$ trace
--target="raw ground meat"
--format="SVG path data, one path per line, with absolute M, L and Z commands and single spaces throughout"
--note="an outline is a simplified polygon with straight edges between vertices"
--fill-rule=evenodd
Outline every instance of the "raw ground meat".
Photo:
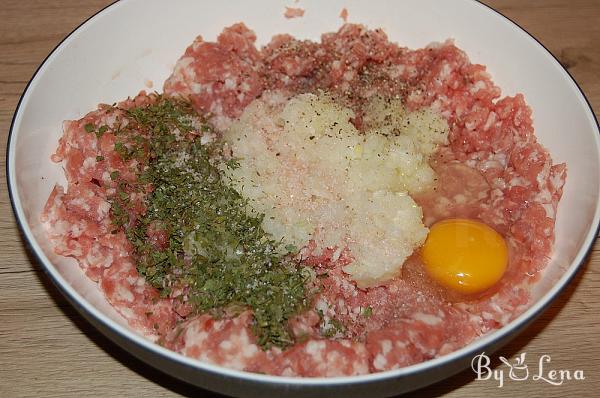
M 285 7 L 284 17 L 288 19 L 298 18 L 304 16 L 305 10 L 301 8 Z
M 187 356 L 239 370 L 258 371 L 268 359 L 268 353 L 262 350 L 256 343 L 256 339 L 250 330 L 252 316 L 251 312 L 245 312 L 236 317 L 215 320 L 209 315 L 203 315 L 194 318 L 184 324 L 178 326 L 167 339 L 167 347 L 182 353 Z
M 182 58 L 176 64 L 174 72 L 167 80 L 164 85 L 165 94 L 182 96 L 190 100 L 196 109 L 203 114 L 210 113 L 214 115 L 212 121 L 216 127 L 222 129 L 230 123 L 232 118 L 238 117 L 246 106 L 262 92 L 262 83 L 259 72 L 262 68 L 262 62 L 260 54 L 254 44 L 257 36 L 242 24 L 237 24 L 223 30 L 216 43 L 202 41 L 202 37 L 198 36 L 192 45 L 186 51 Z
M 348 10 L 346 8 L 342 8 L 339 15 L 341 19 L 345 22 L 349 21 L 348 20 Z
M 267 373 L 286 376 L 321 377 L 350 376 L 369 373 L 369 354 L 364 343 L 342 339 L 338 340 L 312 339 L 302 343 L 297 344 L 276 357 L 262 369 Z
M 566 175 L 565 164 L 553 164 L 549 154 L 535 139 L 531 112 L 522 95 L 501 98 L 500 89 L 494 85 L 484 66 L 471 64 L 465 54 L 450 41 L 413 51 L 390 42 L 382 30 L 369 30 L 359 25 L 346 24 L 337 32 L 324 34 L 320 43 L 295 39 L 288 35 L 277 35 L 262 49 L 255 48 L 256 35 L 241 23 L 225 29 L 214 44 L 198 37 L 179 60 L 164 87 L 165 94 L 189 99 L 197 111 L 207 114 L 217 129 L 225 129 L 243 110 L 245 106 L 268 90 L 278 90 L 288 95 L 326 90 L 355 111 L 354 123 L 360 130 L 363 106 L 374 94 L 402 98 L 410 109 L 432 107 L 448 120 L 450 145 L 441 149 L 432 164 L 440 179 L 436 191 L 414 197 L 423 208 L 426 225 L 448 217 L 465 217 L 479 219 L 498 230 L 508 242 L 510 258 L 507 273 L 493 289 L 475 297 L 463 297 L 447 292 L 427 277 L 417 252 L 404 264 L 402 275 L 383 286 L 360 290 L 341 269 L 353 259 L 348 250 L 331 248 L 317 254 L 311 242 L 301 252 L 305 264 L 319 273 L 322 288 L 311 310 L 291 320 L 290 329 L 300 342 L 284 351 L 275 348 L 264 352 L 256 345 L 251 330 L 251 312 L 218 320 L 206 315 L 188 317 L 191 309 L 170 298 L 163 298 L 138 275 L 131 257 L 132 249 L 123 232 L 112 233 L 108 197 L 115 192 L 109 173 L 117 169 L 124 178 L 134 178 L 137 165 L 124 162 L 114 150 L 114 135 L 109 132 L 99 138 L 84 131 L 87 123 L 115 128 L 119 117 L 100 108 L 78 121 L 67 122 L 54 161 L 63 161 L 68 183 L 66 192 L 58 185 L 49 197 L 43 216 L 58 254 L 76 258 L 87 275 L 98 283 L 112 305 L 127 318 L 133 328 L 183 354 L 230 368 L 287 376 L 325 376 L 350 375 L 394 369 L 449 353 L 517 317 L 529 303 L 529 286 L 547 262 L 553 243 L 556 212 Z M 142 95 L 119 105 L 124 108 L 151 102 L 154 97 Z M 143 197 L 138 197 L 139 211 L 143 211 Z M 332 333 L 329 339 L 322 338 L 323 332 Z M 105 161 L 95 161 L 100 154 Z
M 210 315 L 203 315 L 178 326 L 168 337 L 166 346 L 187 356 L 235 369 L 287 376 L 347 376 L 369 373 L 368 353 L 364 343 L 342 340 L 311 339 L 284 351 L 275 347 L 265 352 L 256 344 L 256 340 L 251 331 L 252 313 L 245 312 L 236 317 L 215 320 Z
M 113 133 L 123 122 L 122 111 L 106 111 L 110 107 L 100 106 L 98 110 L 89 113 L 81 120 L 64 122 L 64 132 L 57 150 L 52 159 L 58 162 L 62 161 L 68 183 L 67 192 L 60 186 L 55 187 L 46 204 L 42 217 L 48 228 L 49 237 L 55 244 L 55 253 L 76 258 L 88 277 L 97 282 L 107 299 L 135 330 L 154 340 L 165 334 L 173 328 L 178 316 L 173 310 L 172 298 L 160 298 L 157 290 L 149 286 L 143 278 L 138 275 L 132 255 L 132 248 L 123 231 L 113 231 L 108 198 L 115 193 L 116 184 L 110 177 L 111 172 L 117 170 L 122 178 L 135 179 L 136 160 L 124 162 L 114 149 L 115 137 Z M 125 109 L 150 103 L 154 100 L 152 96 L 141 95 L 118 104 L 120 108 Z M 96 127 L 108 126 L 108 130 L 100 136 L 86 132 L 85 126 L 90 124 Z M 131 195 L 132 203 L 139 202 L 137 208 L 142 211 L 142 198 Z

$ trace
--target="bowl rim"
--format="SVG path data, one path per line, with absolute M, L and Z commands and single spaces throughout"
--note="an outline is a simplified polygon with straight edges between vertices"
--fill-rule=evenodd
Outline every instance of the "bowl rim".
M 504 345 L 511 333 L 522 331 L 528 324 L 550 306 L 557 296 L 561 293 L 582 267 L 591 251 L 600 231 L 600 201 L 597 204 L 592 223 L 584 240 L 573 261 L 553 286 L 530 307 L 505 326 L 479 338 L 467 345 L 446 355 L 402 368 L 363 375 L 353 376 L 305 378 L 267 375 L 236 370 L 187 357 L 158 345 L 135 332 L 131 329 L 116 322 L 100 311 L 78 293 L 62 276 L 43 252 L 27 223 L 20 200 L 14 174 L 15 127 L 21 115 L 21 105 L 29 97 L 31 88 L 51 60 L 91 22 L 106 14 L 115 10 L 125 1 L 115 0 L 83 21 L 59 42 L 44 59 L 33 74 L 20 97 L 10 124 L 6 150 L 6 175 L 9 198 L 18 227 L 24 239 L 25 246 L 42 266 L 42 270 L 52 281 L 55 286 L 86 319 L 92 318 L 123 340 L 132 342 L 147 354 L 157 355 L 196 371 L 209 372 L 217 375 L 237 378 L 245 381 L 267 383 L 280 385 L 309 386 L 326 385 L 330 386 L 369 383 L 410 376 L 431 368 L 440 367 L 486 351 L 483 349 L 500 340 Z M 576 93 L 587 105 L 585 110 L 595 123 L 597 151 L 600 155 L 600 125 L 592 107 L 584 92 L 570 73 L 544 45 L 530 33 L 515 22 L 490 6 L 477 0 L 471 0 L 475 7 L 481 7 L 495 17 L 501 19 L 522 34 L 525 40 L 531 40 L 542 49 L 571 85 L 576 89 Z M 147 361 L 143 361 L 148 365 L 156 367 Z M 116 343 L 112 336 L 107 336 Z

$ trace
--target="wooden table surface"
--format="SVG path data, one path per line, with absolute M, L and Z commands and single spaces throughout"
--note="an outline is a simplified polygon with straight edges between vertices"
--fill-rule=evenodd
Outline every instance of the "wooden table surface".
M 101 335 L 71 308 L 44 274 L 25 246 L 15 223 L 6 188 L 5 168 L 1 166 L 0 193 L 0 397 L 33 396 L 60 397 L 99 396 L 212 396 L 207 392 L 184 384 L 157 371 L 134 358 Z M 477 397 L 486 395 L 507 396 L 597 396 L 600 385 L 600 347 L 598 314 L 600 310 L 600 245 L 597 241 L 589 260 L 568 288 L 541 318 L 496 355 L 514 358 L 522 352 L 527 352 L 527 364 L 536 372 L 538 359 L 545 353 L 552 357 L 551 367 L 555 369 L 582 370 L 585 377 L 584 381 L 570 380 L 559 386 L 553 386 L 540 380 L 516 381 L 507 380 L 501 389 L 495 381 L 477 381 L 470 370 L 418 392 L 419 396 Z M 110 0 L 0 0 L 0 124 L 1 160 L 5 161 L 5 146 L 12 116 L 22 91 L 37 67 L 60 40 L 87 17 L 108 4 Z M 487 3 L 520 24 L 549 48 L 571 72 L 586 94 L 597 114 L 600 110 L 600 0 L 486 0 Z

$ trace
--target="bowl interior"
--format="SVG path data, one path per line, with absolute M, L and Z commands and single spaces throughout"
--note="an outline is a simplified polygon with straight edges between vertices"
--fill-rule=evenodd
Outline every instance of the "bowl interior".
M 57 277 L 64 286 L 118 324 L 126 326 L 123 320 L 106 301 L 95 285 L 85 277 L 73 260 L 54 255 L 38 217 L 54 184 L 64 182 L 61 166 L 52 163 L 49 158 L 57 145 L 63 120 L 79 118 L 101 102 L 110 103 L 135 94 L 142 89 L 159 91 L 177 59 L 198 34 L 211 41 L 224 27 L 241 20 L 257 33 L 259 44 L 265 44 L 273 34 L 288 33 L 303 38 L 318 39 L 321 33 L 338 29 L 342 23 L 339 14 L 343 6 L 349 10 L 349 22 L 363 23 L 373 28 L 381 26 L 392 40 L 413 48 L 450 38 L 469 55 L 473 62 L 485 64 L 505 96 L 522 92 L 534 113 L 534 124 L 539 141 L 549 150 L 556 162 L 567 162 L 568 178 L 558 212 L 554 255 L 534 293 L 539 307 L 551 298 L 548 293 L 565 273 L 572 273 L 593 241 L 599 217 L 600 148 L 597 124 L 588 104 L 572 80 L 556 60 L 533 39 L 501 16 L 475 1 L 448 2 L 413 0 L 329 1 L 305 0 L 299 5 L 307 11 L 303 18 L 288 20 L 283 17 L 285 2 L 272 0 L 258 3 L 241 0 L 222 2 L 132 0 L 114 4 L 90 20 L 64 41 L 42 66 L 26 90 L 14 119 L 9 146 L 9 179 L 16 212 L 27 238 L 49 272 Z

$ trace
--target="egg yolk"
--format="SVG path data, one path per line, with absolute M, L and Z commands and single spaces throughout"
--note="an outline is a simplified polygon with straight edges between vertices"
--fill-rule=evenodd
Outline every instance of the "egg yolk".
M 508 252 L 506 243 L 502 236 L 492 228 L 480 222 L 464 219 L 448 219 L 437 223 L 432 226 L 426 241 L 422 249 L 422 257 L 427 273 L 437 282 L 445 287 L 464 294 L 472 294 L 481 292 L 491 287 L 501 279 L 507 267 L 508 259 Z

